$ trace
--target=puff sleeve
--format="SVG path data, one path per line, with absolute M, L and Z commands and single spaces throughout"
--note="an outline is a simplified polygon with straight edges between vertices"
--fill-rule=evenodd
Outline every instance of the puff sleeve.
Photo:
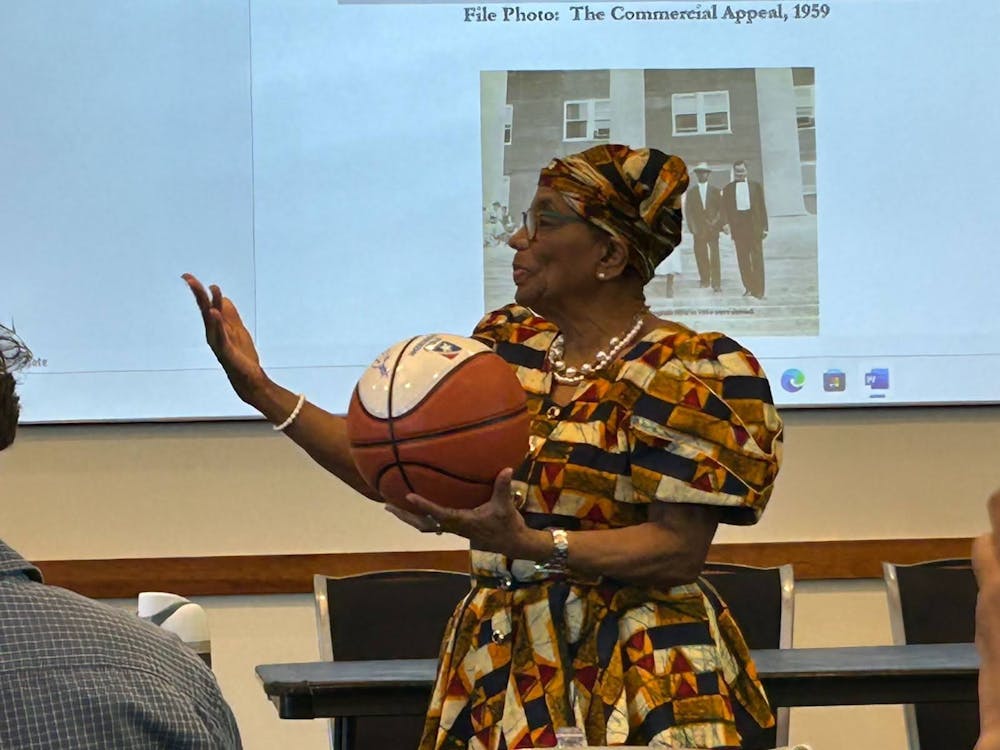
M 781 463 L 782 422 L 773 404 L 769 384 L 757 358 L 735 341 L 719 333 L 681 334 L 641 353 L 629 363 L 627 377 L 638 390 L 629 422 L 629 447 L 633 490 L 637 502 L 661 501 L 715 505 L 723 508 L 722 522 L 745 525 L 756 523 L 767 504 Z

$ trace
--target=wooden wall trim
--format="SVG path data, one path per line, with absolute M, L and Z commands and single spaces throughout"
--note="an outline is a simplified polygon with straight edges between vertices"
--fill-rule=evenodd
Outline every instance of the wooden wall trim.
M 466 571 L 469 553 L 461 550 L 309 554 L 40 561 L 35 563 L 43 571 L 46 581 L 95 598 L 132 598 L 142 591 L 167 591 L 187 596 L 287 594 L 312 592 L 312 574 L 347 575 L 375 570 L 401 568 L 424 568 Z M 932 559 L 970 556 L 972 539 L 966 538 L 872 540 L 714 544 L 709 558 L 718 561 L 769 567 L 791 562 L 798 580 L 880 578 L 882 560 L 903 564 Z

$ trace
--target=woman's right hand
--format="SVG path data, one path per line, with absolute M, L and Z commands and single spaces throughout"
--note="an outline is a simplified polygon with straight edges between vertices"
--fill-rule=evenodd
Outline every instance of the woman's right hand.
M 268 381 L 259 361 L 259 357 L 252 338 L 232 301 L 223 296 L 218 285 L 210 285 L 211 298 L 201 282 L 193 274 L 186 273 L 181 276 L 190 288 L 202 315 L 207 342 L 220 363 L 237 395 L 246 403 L 253 405 L 254 395 L 260 392 Z

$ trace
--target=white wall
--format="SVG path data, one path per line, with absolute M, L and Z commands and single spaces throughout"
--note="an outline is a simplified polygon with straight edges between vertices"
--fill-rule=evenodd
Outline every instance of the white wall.
M 256 423 L 35 427 L 23 429 L 14 447 L 0 455 L 3 489 L 0 536 L 31 559 L 60 559 L 409 550 L 463 546 L 459 540 L 417 534 L 310 465 L 304 454 L 264 424 Z M 787 411 L 786 460 L 771 507 L 757 527 L 722 529 L 719 542 L 973 536 L 985 527 L 985 498 L 1000 482 L 996 452 L 1000 442 L 1000 407 L 826 411 Z M 325 722 L 280 722 L 255 681 L 254 664 L 317 659 L 311 598 L 305 596 L 201 597 L 211 619 L 216 673 L 238 716 L 248 750 L 288 747 L 318 750 L 326 745 Z M 888 644 L 891 640 L 884 598 L 878 581 L 800 582 L 796 599 L 796 646 Z M 793 740 L 810 742 L 816 750 L 872 750 L 904 746 L 902 712 L 898 707 L 795 709 L 792 720 Z

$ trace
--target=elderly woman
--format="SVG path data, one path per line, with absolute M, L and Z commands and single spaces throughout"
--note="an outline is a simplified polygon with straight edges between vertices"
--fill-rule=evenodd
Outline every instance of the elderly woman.
M 471 540 L 473 589 L 457 608 L 443 640 L 437 684 L 430 705 L 421 750 L 553 747 L 562 728 L 578 726 L 592 745 L 645 744 L 653 747 L 750 748 L 773 720 L 744 641 L 722 601 L 697 581 L 718 523 L 753 524 L 766 506 L 779 465 L 781 428 L 764 374 L 752 354 L 721 333 L 700 334 L 650 314 L 642 289 L 681 238 L 681 198 L 688 183 L 684 162 L 655 150 L 611 145 L 554 160 L 544 169 L 522 227 L 511 237 L 517 303 L 487 315 L 473 333 L 510 363 L 526 392 L 534 426 L 523 464 L 500 473 L 490 502 L 472 511 L 452 510 L 411 494 L 419 513 L 386 508 L 422 531 L 448 531 Z M 296 397 L 268 380 L 232 304 L 213 286 L 211 299 L 194 277 L 186 276 L 203 313 L 209 341 L 239 395 L 275 423 L 285 423 L 298 405 Z M 364 494 L 373 496 L 351 463 L 342 420 L 306 403 L 285 431 L 318 461 Z

